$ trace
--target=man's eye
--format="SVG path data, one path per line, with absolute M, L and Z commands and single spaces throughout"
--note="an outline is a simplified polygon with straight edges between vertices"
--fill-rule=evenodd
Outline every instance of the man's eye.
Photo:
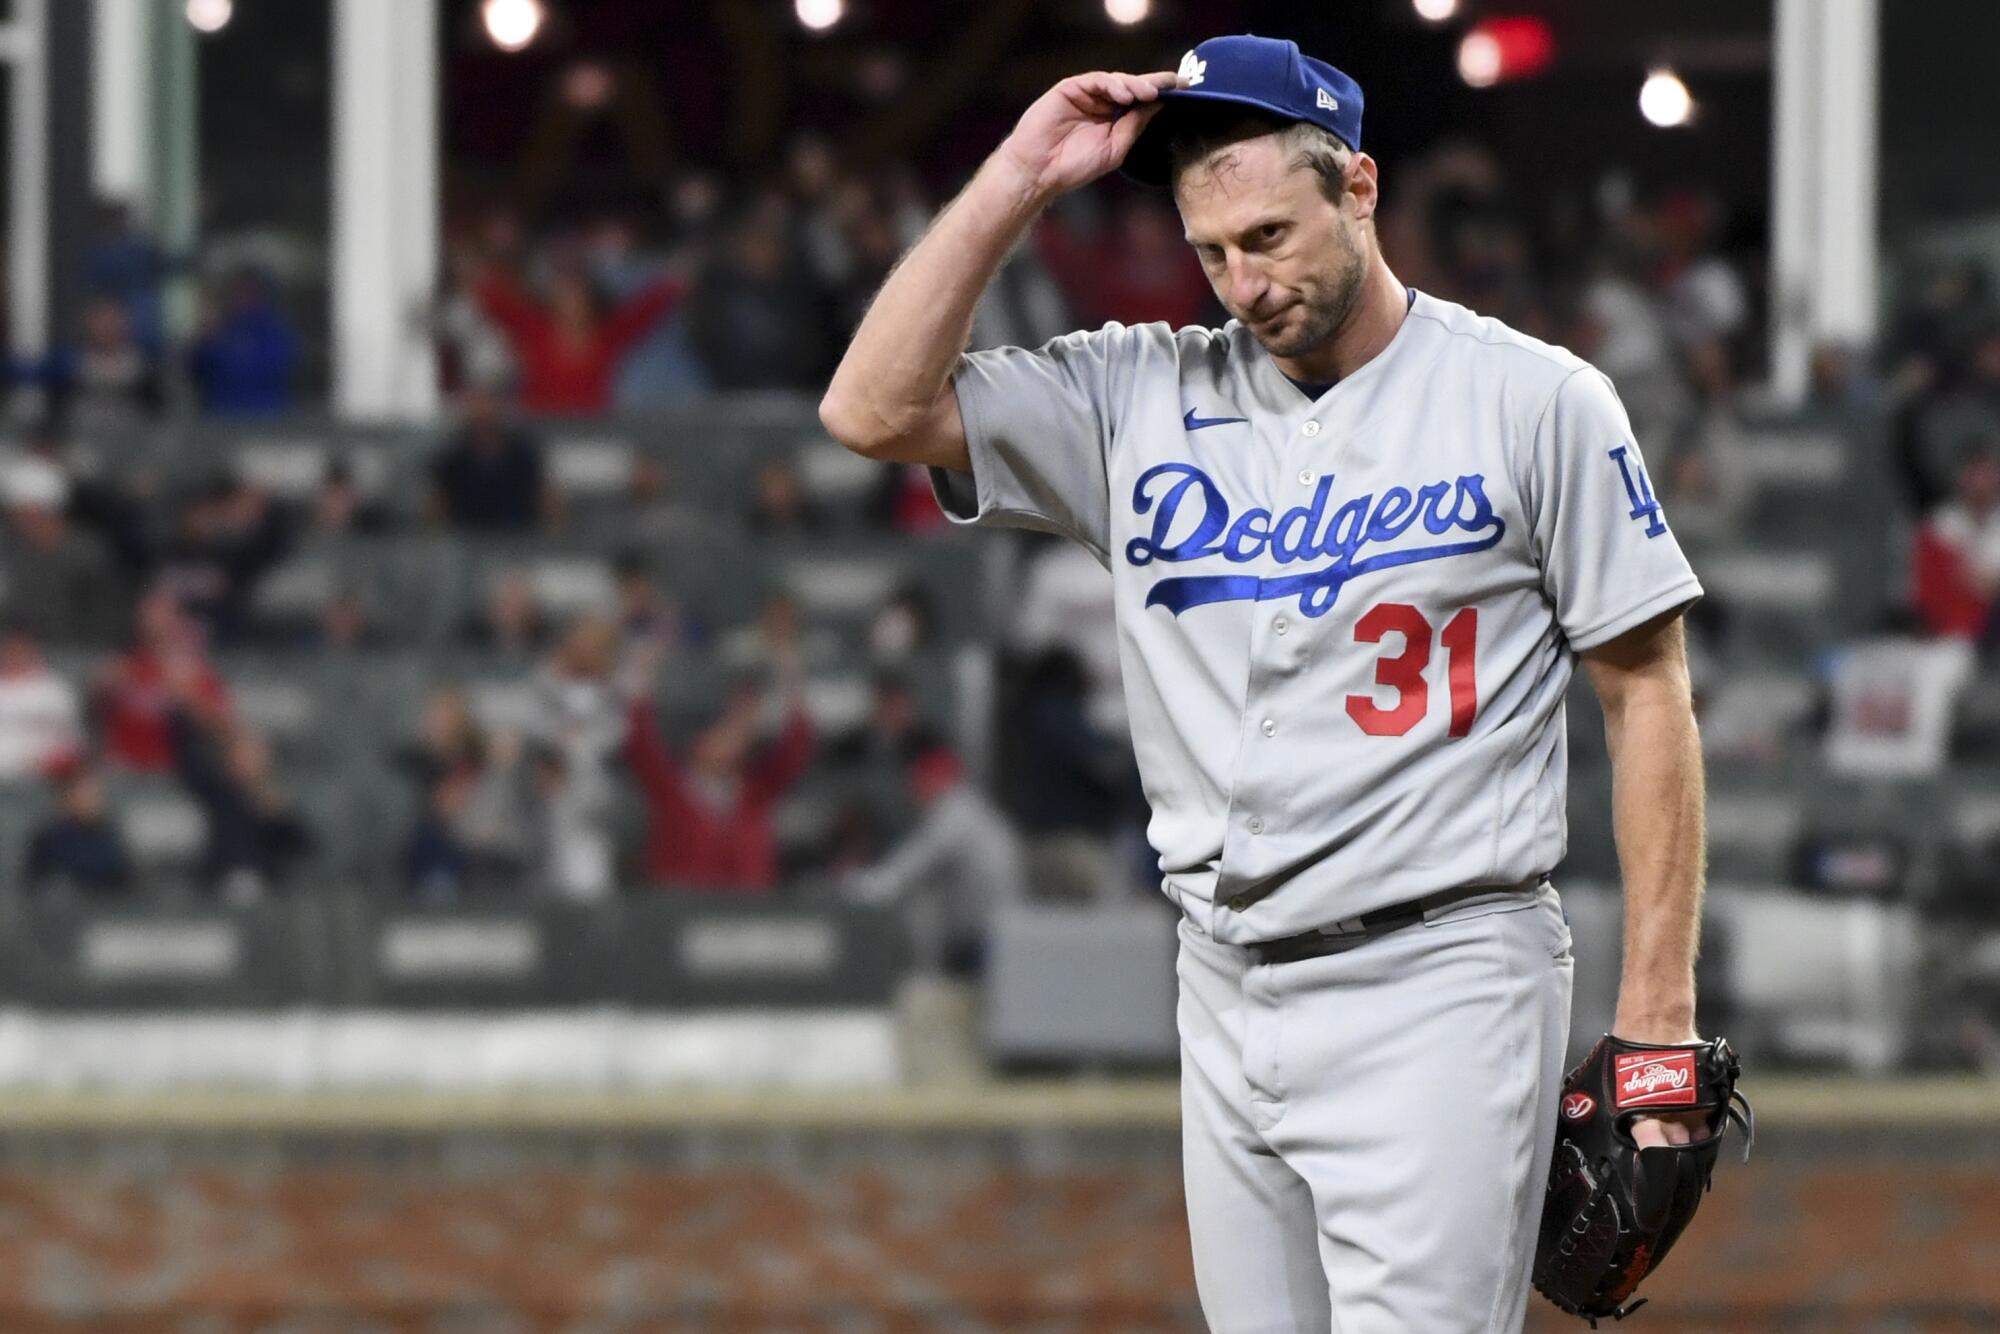
M 1268 243 L 1277 241 L 1285 233 L 1285 228 L 1282 224 L 1270 223 L 1259 228 L 1259 238 L 1264 242 Z

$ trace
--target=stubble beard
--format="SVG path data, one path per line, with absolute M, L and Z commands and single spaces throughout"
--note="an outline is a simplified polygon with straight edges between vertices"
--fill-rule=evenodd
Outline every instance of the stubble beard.
M 1305 316 L 1297 326 L 1268 339 L 1259 336 L 1259 341 L 1271 356 L 1290 359 L 1301 357 L 1320 347 L 1335 336 L 1345 326 L 1360 298 L 1366 271 L 1365 261 L 1360 248 L 1345 230 L 1337 230 L 1336 234 L 1339 251 L 1332 269 L 1304 292 L 1301 303 Z

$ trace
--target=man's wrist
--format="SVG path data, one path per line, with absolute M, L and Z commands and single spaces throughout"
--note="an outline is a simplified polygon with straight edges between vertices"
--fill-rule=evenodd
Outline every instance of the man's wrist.
M 1016 221 L 1027 222 L 1040 214 L 1058 193 L 1044 185 L 1040 175 L 1015 156 L 1004 142 L 989 157 L 975 177 L 975 183 L 993 190 L 993 202 L 999 203 Z
M 1684 1002 L 1661 1004 L 1620 1004 L 1616 1011 L 1612 1033 L 1625 1041 L 1677 1044 L 1696 1040 L 1694 1003 L 1690 999 Z

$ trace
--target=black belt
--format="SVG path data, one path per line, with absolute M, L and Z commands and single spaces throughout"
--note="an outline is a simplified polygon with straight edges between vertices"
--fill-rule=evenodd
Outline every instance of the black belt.
M 1367 913 L 1339 927 L 1320 928 L 1268 941 L 1248 943 L 1245 947 L 1258 956 L 1260 963 L 1290 962 L 1339 953 L 1398 929 L 1421 922 L 1430 914 L 1465 900 L 1508 892 L 1527 893 L 1539 887 L 1541 878 L 1522 885 L 1470 885 L 1447 890 Z

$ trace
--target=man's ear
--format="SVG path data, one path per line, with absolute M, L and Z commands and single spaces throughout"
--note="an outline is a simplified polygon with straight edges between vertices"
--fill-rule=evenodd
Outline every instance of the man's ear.
M 1378 168 L 1374 159 L 1366 153 L 1357 153 L 1347 175 L 1345 192 L 1354 202 L 1357 219 L 1366 221 L 1372 217 L 1379 203 L 1378 182 Z

